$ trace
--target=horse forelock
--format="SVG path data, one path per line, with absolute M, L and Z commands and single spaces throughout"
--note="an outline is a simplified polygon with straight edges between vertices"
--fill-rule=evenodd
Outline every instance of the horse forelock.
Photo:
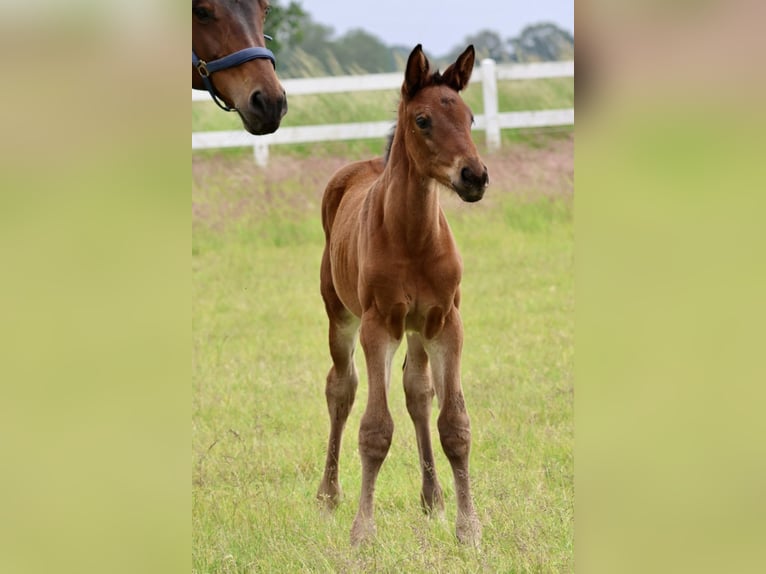
M 413 96 L 418 92 L 426 88 L 436 86 L 447 85 L 446 79 L 441 73 L 438 69 L 436 71 L 428 75 L 425 81 L 419 86 L 417 90 Z

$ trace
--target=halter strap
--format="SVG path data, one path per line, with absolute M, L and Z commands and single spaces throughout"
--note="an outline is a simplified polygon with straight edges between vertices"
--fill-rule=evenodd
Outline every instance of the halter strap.
M 275 68 L 275 58 L 272 51 L 264 47 L 250 47 L 238 51 L 218 59 L 208 62 L 200 59 L 192 48 L 192 63 L 202 78 L 205 87 L 210 94 L 215 103 L 222 109 L 226 111 L 235 111 L 236 108 L 228 106 L 217 93 L 210 78 L 212 73 L 226 69 L 238 66 L 248 61 L 256 59 L 269 59 Z

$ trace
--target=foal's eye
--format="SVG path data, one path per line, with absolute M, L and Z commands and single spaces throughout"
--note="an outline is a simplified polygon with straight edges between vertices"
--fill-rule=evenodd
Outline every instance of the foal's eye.
M 416 125 L 421 129 L 424 130 L 430 127 L 431 123 L 431 119 L 426 116 L 417 116 L 415 120 Z

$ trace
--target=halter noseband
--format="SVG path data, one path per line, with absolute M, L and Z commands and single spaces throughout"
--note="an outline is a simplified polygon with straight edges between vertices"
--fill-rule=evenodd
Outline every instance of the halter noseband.
M 192 63 L 202 78 L 205 87 L 217 105 L 222 109 L 226 111 L 236 111 L 236 108 L 230 107 L 220 98 L 215 89 L 210 78 L 213 73 L 222 70 L 238 66 L 248 61 L 256 59 L 269 59 L 275 68 L 275 58 L 272 51 L 264 47 L 251 47 L 243 49 L 221 58 L 208 62 L 200 59 L 192 48 Z M 271 37 L 264 34 L 265 38 L 271 39 Z

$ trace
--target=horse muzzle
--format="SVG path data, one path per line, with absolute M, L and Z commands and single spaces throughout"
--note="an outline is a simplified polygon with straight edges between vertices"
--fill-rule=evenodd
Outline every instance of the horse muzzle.
M 246 130 L 255 135 L 262 135 L 275 132 L 279 128 L 281 120 L 287 112 L 287 101 L 285 92 L 275 74 L 275 57 L 271 51 L 263 47 L 249 47 L 211 61 L 202 60 L 192 48 L 192 66 L 198 72 L 205 89 L 209 92 L 214 102 L 225 111 L 236 111 L 240 117 Z M 221 85 L 217 88 L 213 82 L 212 73 L 226 71 L 230 73 L 216 76 Z M 252 85 L 252 79 L 258 82 L 249 93 L 243 90 L 241 86 Z
M 279 91 L 270 94 L 260 89 L 255 89 L 250 95 L 245 105 L 236 108 L 246 130 L 255 135 L 263 135 L 275 132 L 279 127 L 282 119 L 288 111 L 288 106 L 285 91 L 279 86 Z
M 462 200 L 471 203 L 481 200 L 489 183 L 488 171 L 485 165 L 479 163 L 479 166 L 466 166 L 461 169 L 459 180 L 453 183 L 453 188 Z

